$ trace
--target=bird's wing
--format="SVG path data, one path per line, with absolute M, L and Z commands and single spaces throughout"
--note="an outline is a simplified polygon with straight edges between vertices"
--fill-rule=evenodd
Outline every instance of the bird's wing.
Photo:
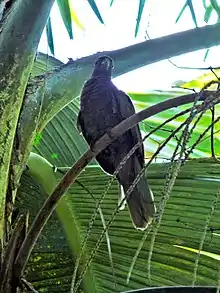
M 118 103 L 120 113 L 123 119 L 126 119 L 135 114 L 135 110 L 132 102 L 129 96 L 124 92 L 120 90 L 118 90 L 116 94 L 117 95 L 117 99 L 116 99 Z M 139 125 L 137 125 L 131 129 L 130 130 L 130 131 L 134 145 L 135 145 L 142 140 L 141 134 L 140 130 Z M 143 169 L 144 163 L 144 151 L 143 142 L 139 147 L 136 152 L 138 154 L 139 160 L 141 164 L 141 165 Z

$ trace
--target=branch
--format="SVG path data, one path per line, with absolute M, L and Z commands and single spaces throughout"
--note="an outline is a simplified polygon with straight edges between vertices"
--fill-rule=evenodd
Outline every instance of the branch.
M 12 287 L 13 273 L 13 264 L 16 257 L 16 255 L 24 239 L 26 229 L 27 221 L 25 216 L 21 215 L 16 222 L 15 227 L 13 231 L 7 246 L 4 252 L 4 257 L 1 265 L 0 276 L 0 292 L 8 292 L 7 289 L 9 289 L 11 285 Z
M 111 129 L 111 138 L 106 134 L 99 139 L 94 145 L 93 150 L 89 149 L 75 164 L 66 174 L 61 180 L 58 184 L 53 192 L 50 196 L 45 202 L 32 224 L 30 229 L 19 252 L 15 262 L 15 269 L 17 276 L 17 278 L 21 276 L 28 260 L 31 252 L 40 234 L 46 223 L 50 217 L 62 195 L 67 191 L 71 184 L 75 181 L 77 177 L 87 164 L 99 153 L 104 149 L 113 141 L 118 137 L 141 121 L 167 109 L 179 106 L 184 104 L 193 102 L 198 95 L 196 97 L 194 93 L 190 95 L 182 96 L 168 100 L 148 108 L 130 117 Z M 202 92 L 201 95 L 200 100 L 205 100 L 208 95 Z M 217 91 L 215 96 L 219 96 Z
M 197 50 L 211 47 L 220 44 L 219 32 L 220 30 L 220 23 L 213 25 L 208 25 L 204 27 L 194 29 L 146 41 L 120 49 L 98 53 L 79 59 L 75 61 L 71 61 L 52 72 L 44 74 L 46 78 L 45 89 L 45 95 L 41 117 L 39 123 L 39 130 L 42 130 L 45 126 L 52 118 L 59 111 L 72 100 L 79 95 L 84 82 L 90 76 L 94 62 L 100 55 L 106 54 L 114 59 L 116 66 L 113 75 L 115 77 L 147 65 L 169 58 Z
M 2 24 L 0 35 L 0 54 L 1 58 L 0 65 L 0 122 L 0 182 L 0 240 L 2 237 L 2 229 L 4 226 L 4 216 L 6 191 L 8 184 L 8 177 L 10 160 L 19 113 L 22 105 L 24 94 L 29 76 L 32 67 L 38 44 L 52 6 L 54 0 L 37 0 L 15 0 L 13 3 L 10 11 Z
M 129 292 L 130 293 L 193 293 L 215 293 L 218 288 L 216 287 L 211 287 L 193 286 L 174 286 L 170 287 L 160 287 L 141 289 L 129 291 Z M 128 293 L 128 292 L 121 292 L 124 293 Z

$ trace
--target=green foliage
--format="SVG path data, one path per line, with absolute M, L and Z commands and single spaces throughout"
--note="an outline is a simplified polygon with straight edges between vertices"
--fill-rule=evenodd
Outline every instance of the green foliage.
M 186 0 L 186 1 L 181 10 L 179 14 L 176 19 L 176 24 L 179 21 L 183 14 L 183 13 L 187 7 L 189 7 L 192 18 L 194 23 L 196 27 L 198 27 L 197 23 L 196 16 L 193 6 L 192 0 Z
M 204 20 L 207 24 L 208 23 L 210 18 L 213 11 L 213 9 L 212 5 L 210 5 L 206 8 L 204 16 Z
M 69 0 L 57 0 L 57 5 L 58 3 L 60 13 L 63 21 L 67 30 L 68 34 L 71 40 L 72 39 L 73 39 L 72 22 L 70 9 Z
M 137 36 L 139 28 L 140 22 L 142 15 L 146 0 L 139 0 L 139 4 L 138 13 L 136 24 L 135 33 L 135 37 Z
M 46 27 L 47 38 L 49 47 L 51 52 L 54 56 L 55 52 L 54 54 L 54 49 L 53 34 L 51 22 L 51 18 L 49 17 Z
M 194 23 L 196 27 L 198 27 L 197 20 L 196 21 L 196 16 L 193 6 L 192 0 L 187 0 L 187 4 L 190 10 L 191 15 Z
M 103 18 L 102 17 L 96 4 L 95 0 L 88 0 L 88 2 L 90 5 L 93 11 L 101 23 L 104 24 Z
M 114 0 L 111 0 L 110 5 L 111 7 L 113 4 Z
M 210 0 L 211 5 L 214 11 L 217 13 L 218 17 L 219 19 L 220 17 L 220 7 L 217 1 L 215 0 Z

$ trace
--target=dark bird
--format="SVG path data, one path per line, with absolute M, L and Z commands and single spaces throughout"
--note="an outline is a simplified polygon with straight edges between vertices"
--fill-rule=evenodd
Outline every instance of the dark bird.
M 104 56 L 97 59 L 91 78 L 85 83 L 81 93 L 81 104 L 77 124 L 88 144 L 91 146 L 101 137 L 112 128 L 135 113 L 134 107 L 131 100 L 127 94 L 117 88 L 111 81 L 111 76 L 113 67 L 113 61 L 109 56 Z M 135 228 L 144 230 L 151 221 L 155 211 L 155 207 L 152 192 L 149 187 L 145 176 L 143 176 L 127 199 L 129 209 Z M 111 144 L 95 158 L 106 173 L 113 174 L 119 164 L 132 148 L 134 146 L 141 141 L 141 133 L 138 125 L 126 132 Z M 131 157 L 129 157 L 124 165 L 117 175 L 117 178 L 125 193 L 131 185 L 144 166 L 144 153 L 143 142 Z

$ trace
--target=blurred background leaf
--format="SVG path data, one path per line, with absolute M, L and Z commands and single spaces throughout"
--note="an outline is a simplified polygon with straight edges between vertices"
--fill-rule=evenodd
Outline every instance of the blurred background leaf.
M 72 23 L 71 12 L 69 1 L 70 0 L 57 0 L 57 2 L 62 19 L 68 33 L 70 39 L 73 39 Z
M 96 4 L 96 1 L 94 0 L 88 0 L 88 2 L 92 9 L 95 14 L 101 23 L 104 24 L 103 18 L 102 17 Z
M 55 55 L 54 47 L 53 34 L 51 20 L 50 16 L 49 18 L 46 26 L 47 39 L 49 48 L 52 55 Z
M 135 32 L 135 37 L 137 36 L 138 32 L 141 19 L 142 15 L 146 0 L 139 0 L 139 5 L 137 18 Z

